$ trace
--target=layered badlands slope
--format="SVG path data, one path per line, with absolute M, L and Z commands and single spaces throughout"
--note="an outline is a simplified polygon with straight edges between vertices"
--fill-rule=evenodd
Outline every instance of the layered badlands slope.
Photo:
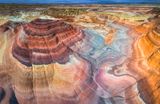
M 148 65 L 152 68 L 156 70 L 159 70 L 160 66 L 159 62 L 160 63 L 159 51 L 160 49 L 160 37 L 159 26 L 160 24 L 156 24 L 155 27 L 152 23 L 148 24 L 150 23 L 147 24 L 142 26 L 143 29 L 142 30 L 144 29 L 146 32 L 143 32 L 143 33 L 140 39 L 139 38 L 138 47 L 141 53 L 142 57 L 146 58 L 147 60 Z M 150 28 L 148 27 L 151 26 Z M 149 26 L 146 26 L 147 25 Z
M 12 52 L 13 58 L 17 60 L 23 64 L 16 64 L 16 68 L 20 70 L 15 73 L 17 77 L 13 78 L 14 82 L 14 89 L 18 100 L 20 104 L 29 104 L 27 103 L 36 104 L 45 104 L 43 103 L 52 104 L 54 103 L 59 104 L 77 104 L 79 101 L 79 104 L 83 104 L 84 100 L 86 101 L 87 99 L 82 97 L 86 96 L 90 97 L 90 93 L 93 92 L 89 90 L 87 94 L 83 95 L 83 91 L 87 90 L 87 89 L 90 84 L 85 85 L 89 79 L 89 68 L 88 62 L 81 58 L 73 52 L 70 47 L 80 40 L 84 37 L 83 31 L 78 28 L 59 20 L 53 20 L 37 19 L 29 23 L 24 25 L 17 28 L 15 40 L 13 43 Z M 92 99 L 89 103 L 88 104 L 92 103 Z
M 111 28 L 111 31 L 104 35 L 91 28 L 87 28 L 81 29 L 81 28 L 67 23 L 61 20 L 41 19 L 36 19 L 28 23 L 12 24 L 5 24 L 1 26 L 0 41 L 0 52 L 2 53 L 0 57 L 0 92 L 5 92 L 8 97 L 3 96 L 0 100 L 1 104 L 7 104 L 14 93 L 19 104 L 109 104 L 139 104 L 143 103 L 152 104 L 158 104 L 158 100 L 149 99 L 150 94 L 156 98 L 157 90 L 154 95 L 151 90 L 156 85 L 149 80 L 157 80 L 153 78 L 149 72 L 145 70 L 145 66 L 139 64 L 139 60 L 143 59 L 143 62 L 151 67 L 151 69 L 159 67 L 157 63 L 159 59 L 157 56 L 158 52 L 159 40 L 157 40 L 158 27 L 152 31 L 148 29 L 147 35 L 142 35 L 141 31 L 136 30 L 140 37 L 137 41 L 129 34 L 130 28 L 114 22 L 110 21 L 107 22 L 107 26 Z M 133 43 L 135 43 L 135 49 L 132 49 Z M 146 24 L 145 27 L 150 28 Z M 144 83 L 146 79 L 148 82 Z M 104 22 L 103 26 L 106 26 Z M 152 52 L 153 50 L 157 51 Z
M 0 36 L 1 42 L 1 49 L 0 49 L 2 56 L 0 57 L 1 61 L 0 66 L 1 64 L 0 71 L 1 80 L 0 86 L 5 89 L 7 85 L 9 87 L 12 89 L 8 95 L 5 96 L 9 99 L 1 99 L 3 104 L 9 103 L 11 95 L 13 90 L 19 103 L 22 104 L 67 104 L 84 104 L 84 100 L 86 103 L 88 98 L 91 100 L 86 104 L 92 103 L 94 96 L 93 92 L 90 88 L 88 82 L 90 76 L 89 73 L 90 66 L 87 61 L 77 55 L 69 48 L 74 44 L 79 41 L 84 37 L 83 31 L 78 28 L 59 20 L 53 20 L 37 19 L 29 23 L 14 27 L 9 25 L 3 25 L 1 28 L 1 32 Z M 9 91 L 4 89 L 6 94 Z M 93 89 L 97 86 L 92 85 Z M 86 94 L 82 94 L 85 92 L 86 90 Z
M 54 62 L 65 63 L 67 62 L 69 58 L 69 53 L 70 55 L 71 51 L 68 47 L 74 44 L 74 43 L 82 38 L 83 38 L 83 34 L 81 30 L 65 23 L 63 21 L 55 20 L 46 20 L 36 19 L 36 20 L 31 22 L 31 23 L 25 25 L 18 28 L 17 35 L 15 42 L 13 46 L 13 51 L 12 49 L 13 56 L 17 59 L 22 63 L 28 66 L 30 66 L 33 64 L 39 65 L 44 64 L 49 64 Z
M 142 96 L 144 96 L 144 97 L 145 101 L 149 104 L 153 103 L 154 104 L 159 104 L 160 98 L 159 82 L 160 78 L 159 79 L 160 69 L 160 35 L 159 28 L 160 24 L 158 23 L 159 19 L 158 21 L 150 22 L 147 23 L 140 26 L 140 29 L 139 27 L 137 28 L 138 32 L 141 36 L 137 41 L 137 49 L 139 53 L 139 58 L 143 60 L 142 61 L 140 65 L 139 65 L 142 69 L 143 70 L 143 74 L 146 76 L 145 81 L 140 84 L 141 87 L 140 90 L 144 90 L 150 88 L 150 90 L 144 94 L 147 94 L 147 93 L 151 96 L 146 96 L 145 97 L 143 93 Z

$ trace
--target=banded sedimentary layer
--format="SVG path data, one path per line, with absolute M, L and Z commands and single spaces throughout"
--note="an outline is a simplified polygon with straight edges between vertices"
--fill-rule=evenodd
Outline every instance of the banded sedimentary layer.
M 45 104 L 43 103 L 52 104 L 80 104 L 84 104 L 84 101 L 87 101 L 87 95 L 91 100 L 94 95 L 92 90 L 90 88 L 87 80 L 90 80 L 90 66 L 87 61 L 75 54 L 70 47 L 79 41 L 83 39 L 84 35 L 83 31 L 78 28 L 63 21 L 59 20 L 37 19 L 25 24 L 20 26 L 15 29 L 15 38 L 13 42 L 11 49 L 12 54 L 10 58 L 13 61 L 10 63 L 16 67 L 12 69 L 16 72 L 11 74 L 13 81 L 14 91 L 18 100 L 19 104 Z M 94 100 L 92 100 L 85 104 L 90 104 Z M 87 94 L 83 94 L 86 90 Z M 97 87 L 95 86 L 91 86 L 91 87 Z
M 143 59 L 143 63 L 140 65 L 144 72 L 143 74 L 146 75 L 145 81 L 139 85 L 141 86 L 140 91 L 150 88 L 150 90 L 144 94 L 141 95 L 145 97 L 143 97 L 145 102 L 149 104 L 153 103 L 156 104 L 160 103 L 159 102 L 160 96 L 159 87 L 159 83 L 158 85 L 160 78 L 159 80 L 160 68 L 160 39 L 159 26 L 160 24 L 158 23 L 159 19 L 158 21 L 153 21 L 155 22 L 154 25 L 152 21 L 152 23 L 148 23 L 148 27 L 150 24 L 150 29 L 148 28 L 146 28 L 144 33 L 143 34 L 141 33 L 142 36 L 139 38 L 137 46 L 140 53 L 139 58 Z M 147 95 L 150 95 L 151 96 L 149 99 L 149 96 L 147 98 Z M 143 25 L 142 28 L 144 28 Z
M 23 64 L 30 66 L 33 64 L 37 65 L 44 64 L 48 64 L 56 62 L 62 63 L 66 63 L 67 62 L 69 58 L 69 53 L 70 55 L 71 51 L 68 47 L 69 47 L 76 42 L 82 39 L 84 35 L 82 31 L 77 28 L 62 21 L 58 20 L 47 20 L 37 19 L 31 22 L 32 23 L 25 24 L 17 28 L 17 32 L 16 34 L 17 36 L 12 49 L 13 56 L 17 59 Z
M 149 23 L 144 24 L 137 27 L 136 33 L 133 28 L 133 35 L 131 29 L 132 26 L 127 25 L 128 20 L 120 20 L 119 16 L 115 16 L 109 15 L 104 18 L 103 16 L 96 13 L 93 14 L 85 14 L 89 16 L 82 15 L 85 17 L 83 18 L 75 18 L 77 19 L 76 23 L 70 24 L 62 20 L 50 19 L 37 19 L 27 23 L 23 23 L 18 25 L 6 24 L 0 28 L 0 53 L 0 103 L 5 104 L 11 99 L 15 97 L 19 104 L 140 104 L 144 103 L 149 104 L 159 104 L 158 102 L 159 96 L 157 91 L 158 87 L 159 74 L 155 74 L 154 70 L 158 67 L 159 55 L 157 49 L 159 49 L 159 38 L 157 37 L 159 33 L 159 26 L 154 27 Z M 81 29 L 73 24 L 81 25 Z M 147 67 L 142 65 L 144 64 L 148 65 Z M 136 49 L 135 50 L 131 48 L 132 46 Z M 146 69 L 150 68 L 150 70 Z
M 160 25 L 155 25 L 157 26 L 153 27 L 153 29 L 147 30 L 145 31 L 149 31 L 145 34 L 143 34 L 143 35 L 139 40 L 138 46 L 139 46 L 140 51 L 142 55 L 142 57 L 146 58 L 149 66 L 152 68 L 158 69 L 160 68 L 159 63 L 159 58 L 160 60 L 158 53 L 159 55 L 160 45 L 160 36 L 158 26 Z

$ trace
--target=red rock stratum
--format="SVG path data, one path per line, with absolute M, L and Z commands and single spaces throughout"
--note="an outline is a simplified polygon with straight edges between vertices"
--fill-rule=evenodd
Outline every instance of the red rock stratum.
M 56 62 L 60 63 L 64 63 L 68 61 L 69 55 L 71 52 L 71 51 L 68 47 L 70 46 L 76 42 L 82 39 L 84 35 L 82 31 L 76 27 L 75 27 L 60 20 L 54 20 L 36 19 L 29 23 L 23 25 L 17 28 L 16 37 L 12 50 L 13 56 L 20 62 L 25 65 L 30 66 L 33 64 L 39 65 L 42 64 L 48 64 Z

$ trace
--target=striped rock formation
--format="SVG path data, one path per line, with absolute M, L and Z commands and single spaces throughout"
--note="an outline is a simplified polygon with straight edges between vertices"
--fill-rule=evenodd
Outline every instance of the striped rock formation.
M 1 30 L 6 31 L 0 35 L 0 74 L 0 88 L 0 95 L 2 92 L 2 97 L 0 99 L 0 103 L 7 104 L 14 94 L 19 104 L 109 104 L 107 103 L 116 104 L 139 104 L 142 100 L 148 104 L 156 104 L 156 97 L 158 103 L 159 97 L 159 92 L 155 89 L 158 88 L 159 74 L 153 74 L 147 71 L 145 66 L 143 71 L 139 63 L 139 58 L 143 57 L 147 65 L 151 67 L 149 59 L 153 47 L 160 41 L 156 41 L 158 34 L 157 28 L 153 30 L 148 30 L 147 34 L 143 35 L 135 42 L 136 52 L 133 51 L 133 59 L 131 55 L 133 50 L 131 50 L 132 40 L 128 33 L 128 28 L 122 26 L 114 23 L 109 25 L 116 29 L 115 35 L 117 40 L 112 41 L 113 35 L 112 33 L 106 41 L 112 44 L 105 44 L 105 38 L 95 31 L 91 29 L 86 29 L 82 30 L 77 27 L 66 23 L 60 20 L 36 19 L 29 23 L 24 23 L 17 26 L 11 26 L 12 29 L 4 28 Z M 154 63 L 158 62 L 157 56 L 152 58 Z M 142 30 L 151 27 L 144 24 Z M 3 97 L 3 90 L 8 95 Z M 155 48 L 155 52 L 157 52 L 159 48 Z M 139 49 L 141 55 L 137 55 Z M 7 87 L 2 86 L 5 82 Z M 10 93 L 7 93 L 8 89 L 10 89 Z M 146 72 L 141 74 L 144 71 Z
M 97 87 L 93 82 L 89 83 L 91 75 L 90 64 L 73 51 L 70 47 L 79 41 L 83 39 L 84 35 L 83 31 L 78 28 L 64 22 L 65 21 L 57 20 L 36 19 L 29 23 L 24 24 L 14 29 L 15 32 L 11 48 L 10 47 L 11 54 L 9 58 L 8 64 L 12 66 L 13 73 L 11 74 L 12 82 L 13 89 L 19 104 L 93 104 L 97 99 L 93 96 L 95 96 L 95 92 L 93 89 Z
M 160 61 L 159 62 L 160 58 L 160 54 L 159 56 L 160 52 L 159 54 L 160 46 L 160 35 L 158 27 L 159 29 L 159 25 L 155 26 L 157 27 L 153 27 L 153 29 L 148 30 L 148 32 L 141 37 L 138 44 L 140 51 L 142 55 L 142 57 L 147 58 L 148 65 L 153 68 L 158 69 L 160 69 L 160 63 L 159 65 Z
M 67 47 L 69 47 L 76 42 L 82 39 L 84 35 L 82 31 L 77 28 L 62 21 L 58 20 L 53 20 L 37 19 L 27 24 L 25 24 L 18 28 L 16 32 L 17 36 L 12 49 L 13 56 L 23 64 L 27 66 L 31 66 L 33 64 L 37 65 L 54 63 L 55 62 L 62 63 L 66 63 L 69 59 L 69 54 L 72 53 L 70 49 Z
M 159 23 L 155 23 L 157 24 L 152 25 L 152 28 L 145 30 L 149 32 L 143 34 L 139 39 L 138 42 L 137 47 L 140 53 L 140 58 L 144 60 L 143 61 L 140 65 L 143 70 L 143 75 L 147 76 L 145 77 L 147 78 L 143 80 L 140 85 L 140 89 L 138 89 L 142 92 L 146 92 L 141 95 L 142 97 L 143 95 L 144 101 L 148 104 L 159 104 L 160 98 L 159 82 L 160 78 L 159 79 L 160 69 L 160 31 L 159 33 L 160 29 L 159 27 L 160 25 Z M 144 91 L 148 89 L 151 89 L 147 92 Z

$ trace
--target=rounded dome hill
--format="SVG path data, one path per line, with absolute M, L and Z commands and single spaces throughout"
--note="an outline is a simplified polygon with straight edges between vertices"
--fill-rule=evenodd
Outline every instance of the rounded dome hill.
M 24 25 L 18 27 L 16 33 L 16 38 L 13 44 L 12 51 L 13 57 L 15 58 L 21 63 L 27 66 L 32 66 L 32 64 L 38 65 L 45 64 L 50 64 L 56 62 L 63 64 L 61 63 L 66 63 L 69 59 L 69 55 L 70 53 L 71 55 L 72 51 L 69 47 L 73 45 L 76 42 L 80 40 L 84 37 L 83 31 L 78 28 L 61 20 L 41 19 L 35 19 L 29 23 L 23 24 Z

